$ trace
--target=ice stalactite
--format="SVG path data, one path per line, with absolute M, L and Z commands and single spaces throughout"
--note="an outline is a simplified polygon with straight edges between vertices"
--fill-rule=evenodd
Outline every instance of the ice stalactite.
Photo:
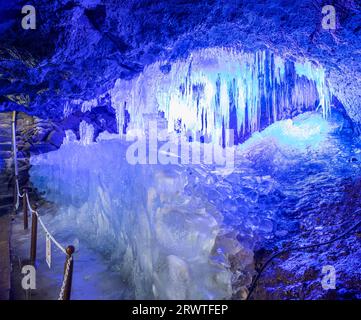
M 186 60 L 180 60 L 170 64 L 159 62 L 149 66 L 134 80 L 118 80 L 111 91 L 112 105 L 117 111 L 117 118 L 120 132 L 124 132 L 124 128 L 144 128 L 146 119 L 151 115 L 162 114 L 168 122 L 168 129 L 205 137 L 220 142 L 225 129 L 234 129 L 236 142 L 241 142 L 254 132 L 261 130 L 278 120 L 290 118 L 305 111 L 321 108 L 325 117 L 330 113 L 331 94 L 326 83 L 324 70 L 308 62 L 302 63 L 285 60 L 268 51 L 259 51 L 255 53 L 245 53 L 227 49 L 209 48 L 193 52 Z

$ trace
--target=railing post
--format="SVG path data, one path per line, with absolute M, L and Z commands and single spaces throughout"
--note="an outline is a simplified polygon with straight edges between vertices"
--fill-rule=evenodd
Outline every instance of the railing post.
M 16 175 L 13 177 L 15 178 L 14 182 L 13 197 L 14 215 L 15 213 L 16 215 L 16 209 L 17 211 L 16 204 L 18 199 L 16 198 L 18 197 L 17 190 L 17 182 L 18 176 Z
M 36 258 L 37 240 L 37 228 L 38 218 L 35 212 L 37 208 L 34 205 L 34 210 L 32 213 L 32 221 L 31 240 L 30 257 L 30 261 L 32 265 L 35 265 Z
M 72 254 L 73 254 L 75 250 L 74 246 L 69 245 L 66 249 L 67 256 L 65 261 L 64 270 L 65 288 L 64 286 L 63 300 L 70 300 L 71 294 L 72 283 L 73 267 L 73 261 Z
M 28 193 L 27 188 L 23 188 L 23 212 L 24 226 L 24 230 L 28 229 L 28 210 L 27 201 Z
M 14 215 L 16 214 L 16 210 L 17 210 L 16 206 L 18 199 L 17 189 L 18 173 L 17 155 L 16 140 L 16 111 L 13 111 L 12 116 L 11 126 L 12 134 L 12 151 L 13 155 L 14 171 L 15 180 L 14 185 Z
M 12 147 L 13 153 L 14 169 L 15 175 L 17 179 L 18 173 L 17 154 L 16 139 L 16 111 L 13 111 L 12 120 Z

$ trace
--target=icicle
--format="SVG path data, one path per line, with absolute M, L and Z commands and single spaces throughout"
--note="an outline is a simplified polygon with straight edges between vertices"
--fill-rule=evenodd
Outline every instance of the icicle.
M 82 102 L 81 109 L 82 112 L 84 113 L 88 111 L 91 111 L 91 109 L 98 106 L 98 103 L 97 99 L 94 99 L 90 100 Z
M 295 66 L 296 71 L 299 76 L 303 76 L 310 80 L 315 82 L 317 90 L 319 97 L 319 104 L 322 108 L 323 114 L 325 118 L 330 114 L 330 110 L 332 95 L 326 84 L 325 73 L 323 69 L 319 67 L 315 67 L 311 65 L 312 64 L 308 61 L 304 63 L 296 63 Z M 304 93 L 307 94 L 307 92 Z
M 187 59 L 174 62 L 171 67 L 164 74 L 161 61 L 148 66 L 141 75 L 130 81 L 118 80 L 111 92 L 112 104 L 117 110 L 117 118 L 120 133 L 125 121 L 124 113 L 126 109 L 130 117 L 129 129 L 136 128 L 144 129 L 146 126 L 144 122 L 148 115 L 162 113 L 168 122 L 168 131 L 182 131 L 207 136 L 218 142 L 222 141 L 222 127 L 234 129 L 241 138 L 263 129 L 275 121 L 291 117 L 306 110 L 315 110 L 318 106 L 322 107 L 323 114 L 326 118 L 330 111 L 331 95 L 326 83 L 324 70 L 309 63 L 295 63 L 284 60 L 267 51 L 260 51 L 253 54 L 218 48 L 210 48 L 193 52 Z M 231 128 L 231 118 L 230 114 L 233 107 L 235 111 L 236 122 Z

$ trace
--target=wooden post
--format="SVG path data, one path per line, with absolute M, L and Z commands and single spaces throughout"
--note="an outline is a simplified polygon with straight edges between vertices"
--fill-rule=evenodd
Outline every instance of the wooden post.
M 12 152 L 14 168 L 14 175 L 15 179 L 14 184 L 14 215 L 15 215 L 17 210 L 16 206 L 17 200 L 17 191 L 18 171 L 17 156 L 16 139 L 16 111 L 13 111 L 12 116 L 11 128 L 12 132 Z
M 16 138 L 16 111 L 13 111 L 12 120 L 12 146 L 13 154 L 14 168 L 14 172 L 17 179 L 18 173 L 18 168 L 17 157 Z
M 24 226 L 24 230 L 28 229 L 28 212 L 27 199 L 28 193 L 27 188 L 23 188 L 23 212 Z
M 17 196 L 17 181 L 18 177 L 19 176 L 15 175 L 13 194 L 13 202 L 14 210 L 14 214 L 16 214 L 17 208 L 16 209 L 17 198 L 18 194 Z
M 38 220 L 37 216 L 35 212 L 32 212 L 32 221 L 31 240 L 30 257 L 30 261 L 32 265 L 35 265 L 36 258 L 37 240 L 37 224 Z M 36 211 L 36 206 L 34 206 L 34 210 Z
M 73 246 L 69 245 L 66 249 L 67 256 L 66 259 L 64 266 L 64 278 L 66 282 L 65 284 L 63 296 L 63 300 L 70 300 L 71 294 L 72 283 L 73 267 L 73 263 L 72 254 L 74 253 L 75 249 Z M 66 276 L 66 273 L 68 262 L 69 264 L 68 274 Z

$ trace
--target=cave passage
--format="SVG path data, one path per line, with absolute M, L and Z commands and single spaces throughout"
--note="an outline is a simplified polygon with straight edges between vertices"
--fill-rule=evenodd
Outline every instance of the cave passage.
M 361 32 L 361 0 L 233 0 L 88 0 L 34 1 L 13 0 L 0 3 L 0 300 L 69 299 L 91 299 L 318 300 L 361 300 Z M 37 289 L 25 288 L 22 283 L 24 265 L 36 273 Z
M 73 299 L 246 299 L 259 266 L 271 255 L 283 249 L 328 241 L 349 226 L 349 221 L 357 221 L 360 200 L 353 190 L 359 185 L 361 144 L 351 119 L 328 85 L 326 74 L 322 67 L 303 59 L 294 60 L 284 59 L 267 50 L 250 53 L 222 48 L 208 48 L 194 51 L 186 58 L 171 62 L 159 61 L 146 67 L 143 72 L 131 79 L 118 79 L 104 95 L 96 99 L 71 103 L 82 106 L 75 117 L 70 103 L 64 106 L 61 135 L 43 135 L 63 140 L 49 152 L 44 148 L 30 155 L 29 185 L 36 191 L 41 218 L 60 242 L 74 245 L 76 249 L 73 291 Z M 321 299 L 329 297 L 320 284 L 323 266 L 332 263 L 343 276 L 339 283 L 351 285 L 355 298 L 359 293 L 358 275 L 348 271 L 359 268 L 360 249 L 355 242 L 347 238 L 334 243 L 325 250 L 318 248 L 311 252 L 295 252 L 278 257 L 264 272 L 251 296 L 255 299 Z M 53 254 L 53 270 L 49 271 L 44 261 L 40 260 L 37 267 L 43 277 L 37 297 L 43 299 L 56 299 L 57 287 L 61 286 L 61 256 L 55 250 Z M 13 246 L 17 256 L 26 255 L 27 244 L 24 232 L 16 223 L 13 232 Z M 339 260 L 335 254 L 343 241 L 348 241 L 348 250 Z M 115 123 L 111 128 L 105 124 L 112 116 Z M 21 298 L 21 289 L 15 289 L 15 297 Z M 45 255 L 45 247 L 40 247 L 38 255 Z M 111 103 L 105 112 L 102 103 Z M 95 120 L 97 115 L 109 117 Z M 38 241 L 45 241 L 43 234 Z

